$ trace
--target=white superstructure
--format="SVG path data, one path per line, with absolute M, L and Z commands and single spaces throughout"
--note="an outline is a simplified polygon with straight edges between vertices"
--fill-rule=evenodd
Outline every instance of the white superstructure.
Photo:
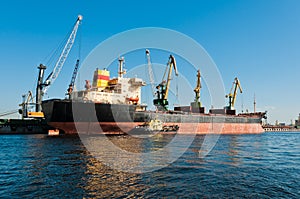
M 142 79 L 138 78 L 130 78 L 118 77 L 108 81 L 108 86 L 103 87 L 97 87 L 88 89 L 81 91 L 73 91 L 71 98 L 76 101 L 91 101 L 96 103 L 119 104 L 140 104 L 141 94 L 141 87 L 146 85 Z

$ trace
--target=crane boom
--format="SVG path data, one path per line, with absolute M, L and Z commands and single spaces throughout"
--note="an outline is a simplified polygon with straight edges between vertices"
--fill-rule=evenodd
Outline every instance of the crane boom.
M 73 88 L 75 82 L 78 71 L 79 65 L 79 59 L 77 59 L 75 67 L 73 73 L 72 78 L 70 84 Z
M 150 82 L 152 90 L 153 98 L 155 95 L 155 90 L 154 77 L 152 67 L 150 55 L 150 52 L 147 48 L 146 50 L 147 62 L 148 66 L 148 70 Z
M 71 94 L 74 88 L 74 85 L 78 71 L 79 65 L 79 59 L 77 59 L 74 70 L 72 76 L 70 84 L 69 83 L 69 88 L 66 90 L 68 91 L 67 95 L 69 95 L 69 99 L 71 99 Z
M 45 85 L 47 85 L 43 87 L 42 92 L 45 93 L 51 84 L 55 81 L 59 74 L 63 66 L 70 51 L 74 43 L 79 25 L 82 19 L 82 17 L 83 16 L 79 15 L 71 33 L 62 51 L 58 60 L 57 61 L 53 70 L 50 74 L 45 81 Z
M 178 76 L 178 74 L 177 70 L 175 57 L 172 55 L 170 55 L 168 65 L 169 63 L 169 69 L 167 81 L 166 85 L 166 89 L 164 97 L 165 101 L 166 100 L 168 96 L 169 88 L 171 79 L 172 69 L 174 66 L 175 75 Z
M 237 94 L 237 90 L 238 88 L 241 94 L 242 92 L 242 91 L 239 80 L 237 79 L 239 78 L 235 78 L 234 85 L 235 85 L 233 97 L 232 102 L 232 106 L 234 107 L 235 102 Z

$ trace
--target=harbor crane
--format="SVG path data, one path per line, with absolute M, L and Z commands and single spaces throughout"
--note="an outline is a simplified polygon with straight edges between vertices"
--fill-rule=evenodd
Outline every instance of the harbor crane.
M 151 86 L 153 98 L 155 95 L 155 88 L 154 77 L 152 67 L 150 55 L 150 51 L 147 49 L 146 50 L 147 63 L 148 67 L 149 78 Z
M 241 94 L 242 92 L 242 90 L 239 79 L 236 77 L 234 80 L 233 85 L 232 83 L 232 87 L 229 94 L 224 97 L 229 98 L 229 106 L 225 107 L 230 110 L 234 110 L 234 106 L 237 94 L 237 92 L 238 88 Z M 233 94 L 232 92 L 233 90 Z
M 78 71 L 79 67 L 79 61 L 80 63 L 79 59 L 77 59 L 74 70 L 72 76 L 71 81 L 67 90 L 67 94 L 69 98 L 70 99 L 71 99 L 71 95 L 74 89 L 74 85 Z
M 194 113 L 204 113 L 205 109 L 205 108 L 201 106 L 200 97 L 200 91 L 202 87 L 201 82 L 201 77 L 200 70 L 198 70 L 197 73 L 196 78 L 197 76 L 197 81 L 196 86 L 194 90 L 195 94 L 195 98 L 193 102 L 191 102 L 191 111 Z
M 202 87 L 201 82 L 201 78 L 200 80 L 201 76 L 200 71 L 199 69 L 197 72 L 197 81 L 196 86 L 194 90 L 195 94 L 195 99 L 193 104 L 192 105 L 199 107 L 201 107 L 200 96 L 200 91 Z
M 36 112 L 41 112 L 42 110 L 42 99 L 43 95 L 49 88 L 54 82 L 57 78 L 65 62 L 72 47 L 74 43 L 79 25 L 83 18 L 81 15 L 79 15 L 65 45 L 55 65 L 53 70 L 46 79 L 47 80 L 43 81 L 44 75 L 44 71 L 47 67 L 41 64 L 40 64 L 39 68 L 38 66 L 39 72 L 38 81 L 36 91 Z
M 170 55 L 166 70 L 161 83 L 156 87 L 157 89 L 157 99 L 154 99 L 153 102 L 156 107 L 161 111 L 168 111 L 168 99 L 167 101 L 169 90 L 170 85 L 172 70 L 174 67 L 175 75 L 178 76 L 176 61 L 173 55 Z M 167 80 L 163 80 L 165 79 L 165 75 L 167 71 L 168 69 L 168 73 Z
M 18 105 L 22 107 L 23 108 L 19 109 L 19 113 L 22 115 L 22 119 L 27 118 L 43 118 L 44 116 L 43 112 L 36 112 L 32 111 L 32 106 L 36 105 L 35 104 L 33 100 L 33 96 L 31 91 L 28 91 L 28 93 L 23 95 L 22 94 L 23 102 Z
M 29 91 L 27 95 L 24 95 L 23 96 L 23 102 L 19 105 L 22 107 L 19 111 L 20 114 L 22 114 L 22 118 L 42 118 L 44 117 L 44 113 L 42 111 L 42 99 L 44 94 L 54 82 L 58 76 L 64 64 L 73 45 L 75 40 L 78 29 L 79 26 L 83 18 L 81 15 L 79 15 L 68 38 L 60 55 L 55 65 L 53 70 L 46 79 L 44 82 L 44 75 L 45 69 L 48 67 L 44 66 L 46 65 L 40 64 L 38 68 L 39 70 L 38 78 L 36 90 L 36 100 L 34 104 L 33 101 L 33 96 L 31 91 Z M 35 104 L 35 111 L 31 111 L 31 107 L 30 109 L 29 106 L 34 106 Z M 73 76 L 71 82 L 73 88 L 72 80 L 73 81 Z M 78 65 L 79 65 L 79 59 L 78 61 Z M 76 78 L 76 74 L 75 76 L 74 78 Z M 77 67 L 76 71 L 78 68 L 78 66 Z M 27 99 L 25 99 L 26 97 L 27 96 Z M 74 72 L 73 75 L 74 77 Z

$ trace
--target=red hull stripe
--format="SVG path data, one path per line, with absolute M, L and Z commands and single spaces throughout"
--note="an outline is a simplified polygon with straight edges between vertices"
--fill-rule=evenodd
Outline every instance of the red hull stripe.
M 102 75 L 98 75 L 98 79 L 105 80 L 109 80 L 109 76 Z

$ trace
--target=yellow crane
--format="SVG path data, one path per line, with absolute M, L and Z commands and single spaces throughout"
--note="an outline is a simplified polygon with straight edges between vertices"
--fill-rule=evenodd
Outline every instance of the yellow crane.
M 239 89 L 240 93 L 242 93 L 242 89 L 240 83 L 240 82 L 237 77 L 234 80 L 232 87 L 229 94 L 224 97 L 229 98 L 229 107 L 228 105 L 227 109 L 232 110 L 234 110 L 234 106 L 237 94 L 237 90 Z M 234 91 L 232 90 L 234 89 Z M 232 92 L 233 91 L 233 94 Z
M 204 107 L 201 107 L 200 96 L 200 91 L 202 87 L 201 82 L 201 77 L 200 70 L 198 70 L 197 73 L 197 81 L 196 86 L 194 90 L 195 94 L 195 98 L 193 102 L 191 102 L 191 111 L 194 113 L 204 113 L 205 110 Z
M 196 86 L 194 90 L 195 94 L 195 100 L 194 102 L 201 107 L 201 102 L 199 101 L 200 97 L 200 89 L 202 88 L 201 83 L 201 78 L 200 80 L 201 76 L 200 71 L 199 69 L 197 72 L 197 82 Z
M 173 55 L 170 55 L 166 71 L 168 70 L 168 73 L 167 80 L 164 80 L 166 72 L 165 73 L 162 81 L 156 88 L 158 89 L 157 94 L 157 99 L 154 99 L 153 102 L 154 104 L 158 109 L 159 110 L 167 111 L 168 109 L 168 99 L 167 101 L 169 90 L 170 84 L 172 72 L 172 68 L 174 68 L 175 74 L 177 77 L 178 75 L 176 61 Z
M 33 96 L 31 90 L 30 92 L 29 90 L 27 95 L 23 95 L 23 102 L 20 104 L 18 105 L 22 107 L 23 108 L 19 109 L 19 113 L 22 114 L 22 119 L 27 118 L 43 118 L 45 113 L 41 112 L 32 111 L 32 106 L 36 104 L 36 103 L 33 102 Z

